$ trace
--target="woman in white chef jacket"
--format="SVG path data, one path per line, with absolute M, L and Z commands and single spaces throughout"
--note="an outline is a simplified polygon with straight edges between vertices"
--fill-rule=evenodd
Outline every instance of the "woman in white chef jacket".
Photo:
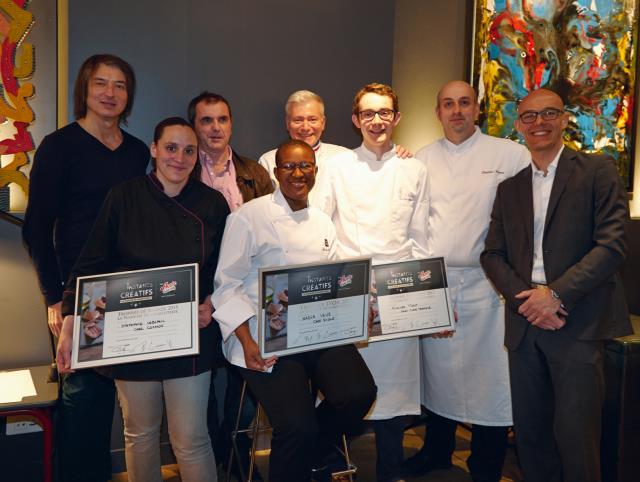
M 212 300 L 215 308 L 214 318 L 219 322 L 224 340 L 224 352 L 229 362 L 237 367 L 253 393 L 265 409 L 273 428 L 269 473 L 269 479 L 275 481 L 310 481 L 313 466 L 319 462 L 342 433 L 356 426 L 369 409 L 375 398 L 376 388 L 369 370 L 354 346 L 348 345 L 282 357 L 263 359 L 257 346 L 258 268 L 330 260 L 335 258 L 335 230 L 330 218 L 320 211 L 307 206 L 308 194 L 315 182 L 316 167 L 313 150 L 304 142 L 291 139 L 277 149 L 274 173 L 280 186 L 273 194 L 250 201 L 229 216 L 223 239 Z M 309 388 L 309 380 L 321 390 L 325 398 L 317 408 Z

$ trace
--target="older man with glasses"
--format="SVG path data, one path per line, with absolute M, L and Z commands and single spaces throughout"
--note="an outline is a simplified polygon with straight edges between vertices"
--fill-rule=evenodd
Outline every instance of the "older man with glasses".
M 562 99 L 549 89 L 539 89 L 526 96 L 518 107 L 517 129 L 523 136 L 532 156 L 532 165 L 498 186 L 481 262 L 488 277 L 503 296 L 506 304 L 506 327 L 505 340 L 508 351 L 515 430 L 519 459 L 528 482 L 599 482 L 601 413 L 604 395 L 603 358 L 603 340 L 632 333 L 618 271 L 626 252 L 625 224 L 629 216 L 627 195 L 611 157 L 577 152 L 563 145 L 563 132 L 569 123 Z

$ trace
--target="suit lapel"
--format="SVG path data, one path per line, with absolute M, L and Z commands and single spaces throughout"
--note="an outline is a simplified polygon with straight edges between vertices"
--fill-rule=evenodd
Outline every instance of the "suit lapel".
M 551 219 L 552 219 L 560 198 L 571 176 L 575 163 L 573 162 L 576 152 L 566 147 L 565 147 L 559 159 L 557 168 L 550 196 L 545 220 L 544 233 L 546 232 Z
M 532 169 L 530 165 L 523 174 L 521 182 L 522 185 L 516 187 L 518 188 L 516 193 L 518 210 L 522 217 L 526 229 L 527 239 L 531 248 L 533 245 L 533 229 L 534 219 L 533 204 L 532 181 Z

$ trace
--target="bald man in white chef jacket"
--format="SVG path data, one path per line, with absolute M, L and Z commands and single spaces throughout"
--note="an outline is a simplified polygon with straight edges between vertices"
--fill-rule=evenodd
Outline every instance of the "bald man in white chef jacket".
M 425 165 L 429 174 L 430 208 L 427 226 L 429 256 L 444 256 L 447 265 L 450 293 L 457 319 L 455 332 L 421 339 L 421 354 L 423 361 L 423 402 L 429 411 L 425 444 L 419 453 L 404 463 L 410 475 L 419 476 L 431 470 L 451 467 L 451 456 L 455 447 L 455 432 L 458 421 L 472 424 L 471 454 L 467 462 L 474 482 L 496 482 L 500 480 L 507 444 L 507 432 L 512 420 L 507 354 L 503 346 L 504 332 L 504 303 L 485 276 L 479 262 L 498 183 L 512 176 L 530 164 L 530 156 L 526 148 L 510 140 L 496 138 L 483 134 L 475 125 L 479 110 L 475 92 L 467 82 L 453 81 L 444 85 L 438 94 L 436 114 L 443 127 L 444 137 L 418 151 L 417 156 Z
M 352 108 L 352 121 L 362 134 L 363 144 L 352 151 L 331 158 L 325 168 L 325 174 L 317 187 L 318 191 L 312 202 L 331 216 L 336 227 L 338 255 L 342 258 L 363 255 L 372 256 L 374 264 L 379 263 L 424 258 L 426 254 L 426 218 L 428 214 L 426 168 L 415 158 L 400 159 L 396 154 L 391 137 L 394 128 L 400 120 L 397 96 L 390 87 L 382 84 L 368 84 L 356 94 Z M 400 473 L 403 456 L 402 445 L 404 425 L 403 416 L 420 414 L 419 382 L 420 378 L 418 341 L 415 337 L 373 343 L 360 350 L 378 386 L 378 396 L 367 418 L 373 420 L 376 437 L 378 482 L 393 482 L 403 480 Z

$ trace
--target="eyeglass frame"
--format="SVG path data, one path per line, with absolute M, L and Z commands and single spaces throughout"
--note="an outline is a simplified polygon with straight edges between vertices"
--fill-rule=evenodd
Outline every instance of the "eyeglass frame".
M 305 161 L 301 161 L 299 162 L 288 162 L 280 165 L 276 164 L 276 168 L 280 169 L 284 172 L 290 174 L 294 172 L 298 169 L 305 174 L 309 174 L 314 171 L 317 166 L 317 163 L 312 163 Z
M 564 109 L 560 109 L 553 107 L 548 107 L 538 111 L 528 110 L 517 116 L 521 123 L 528 124 L 532 124 L 536 122 L 539 116 L 545 121 L 549 121 L 558 119 L 562 114 L 566 112 Z M 528 115 L 533 115 L 533 119 L 529 121 L 524 120 L 523 117 Z M 555 115 L 552 117 L 547 118 L 544 113 L 548 113 L 552 111 Z
M 362 111 L 358 111 L 358 118 L 362 121 L 369 122 L 375 119 L 376 114 L 382 121 L 390 122 L 394 119 L 397 112 L 397 110 L 384 108 L 376 111 L 369 109 Z M 362 115 L 366 113 L 372 113 L 373 115 L 368 119 Z M 390 116 L 388 119 L 386 115 L 384 117 L 380 114 L 383 112 L 389 112 Z

